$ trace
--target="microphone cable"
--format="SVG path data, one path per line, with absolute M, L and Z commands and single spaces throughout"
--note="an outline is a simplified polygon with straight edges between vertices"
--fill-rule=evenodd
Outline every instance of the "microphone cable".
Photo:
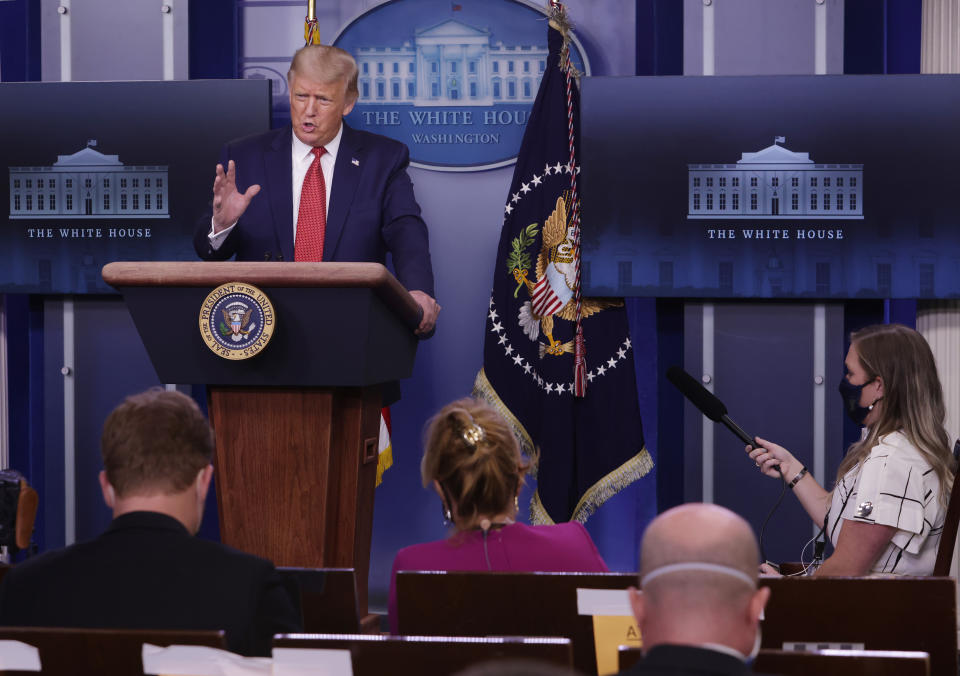
M 708 418 L 714 422 L 723 424 L 742 441 L 753 449 L 760 448 L 757 444 L 755 438 L 748 434 L 729 417 L 726 406 L 711 392 L 684 370 L 678 366 L 671 366 L 666 373 L 667 379 L 697 408 Z M 758 545 L 763 562 L 776 568 L 779 567 L 766 559 L 763 544 L 764 531 L 767 523 L 781 503 L 786 491 L 787 483 L 779 464 L 774 466 L 780 475 L 782 483 L 782 489 L 779 497 L 763 521 L 758 540 Z
M 765 529 L 772 516 L 782 502 L 786 493 L 787 483 L 778 464 L 777 469 L 781 479 L 782 487 L 778 498 L 767 514 L 762 523 L 759 534 L 758 543 L 761 559 L 770 566 L 771 562 L 767 558 L 765 554 L 763 542 Z
M 825 527 L 821 527 L 820 531 L 806 542 L 803 547 L 800 554 L 800 562 L 802 569 L 797 572 L 784 575 L 788 577 L 806 576 L 808 571 L 812 568 L 818 568 L 822 561 L 823 550 L 825 546 L 825 540 L 821 539 L 825 532 Z M 813 543 L 814 545 L 813 557 L 809 563 L 804 563 L 804 556 L 807 549 Z

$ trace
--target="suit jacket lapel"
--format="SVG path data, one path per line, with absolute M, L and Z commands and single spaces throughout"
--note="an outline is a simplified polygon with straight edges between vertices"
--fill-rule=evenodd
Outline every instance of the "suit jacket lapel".
M 263 188 L 269 198 L 275 232 L 284 260 L 294 261 L 292 197 L 291 140 L 292 129 L 289 125 L 279 130 L 265 153 L 265 172 Z
M 331 196 L 327 214 L 323 260 L 328 261 L 333 260 L 359 181 L 363 148 L 357 135 L 345 122 L 335 165 L 333 183 L 331 187 Z

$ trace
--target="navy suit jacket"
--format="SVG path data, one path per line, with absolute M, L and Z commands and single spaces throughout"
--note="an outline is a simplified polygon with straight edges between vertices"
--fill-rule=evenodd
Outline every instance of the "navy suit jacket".
M 301 622 L 292 600 L 270 561 L 192 536 L 178 520 L 162 513 L 142 511 L 120 515 L 99 538 L 38 556 L 12 567 L 0 585 L 0 625 L 99 628 L 225 630 L 229 650 L 248 655 L 270 655 L 273 634 L 301 631 Z
M 382 136 L 354 129 L 344 123 L 335 166 L 326 226 L 323 261 L 386 263 L 386 253 L 390 252 L 397 279 L 409 290 L 421 290 L 435 297 L 427 229 L 420 212 L 407 171 L 410 153 L 404 144 Z M 194 237 L 195 250 L 204 260 L 226 260 L 233 257 L 243 261 L 294 260 L 291 147 L 293 129 L 288 125 L 280 129 L 232 141 L 221 152 L 221 161 L 226 171 L 228 160 L 235 161 L 237 189 L 243 193 L 250 185 L 259 184 L 261 189 L 219 249 L 213 250 L 209 243 L 210 219 L 200 223 Z
M 619 672 L 619 676 L 764 676 L 753 671 L 747 664 L 733 656 L 710 649 L 688 645 L 672 644 L 661 644 L 652 648 L 641 661 L 629 669 Z

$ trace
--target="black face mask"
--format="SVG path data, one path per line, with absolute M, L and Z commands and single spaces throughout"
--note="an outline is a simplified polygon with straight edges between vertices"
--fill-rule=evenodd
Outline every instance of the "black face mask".
M 876 402 L 868 407 L 863 407 L 859 404 L 863 388 L 873 382 L 875 378 L 868 381 L 860 385 L 853 385 L 844 376 L 839 383 L 838 389 L 844 400 L 846 413 L 851 420 L 858 425 L 863 425 L 865 419 L 874 406 Z

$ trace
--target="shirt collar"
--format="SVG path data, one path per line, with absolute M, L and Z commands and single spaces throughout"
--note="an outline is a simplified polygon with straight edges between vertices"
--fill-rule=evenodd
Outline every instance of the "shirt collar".
M 293 156 L 299 160 L 306 161 L 307 156 L 312 152 L 312 147 L 302 142 L 291 129 L 292 141 L 292 148 Z M 342 122 L 336 135 L 331 141 L 324 145 L 325 153 L 329 155 L 335 161 L 342 136 L 343 126 Z
M 703 643 L 698 646 L 702 648 L 726 654 L 745 662 L 747 657 L 734 648 L 726 645 L 714 643 Z
M 161 512 L 139 510 L 122 514 L 114 518 L 106 532 L 111 532 L 130 529 L 152 529 L 177 531 L 189 535 L 188 530 L 181 521 L 171 515 Z

